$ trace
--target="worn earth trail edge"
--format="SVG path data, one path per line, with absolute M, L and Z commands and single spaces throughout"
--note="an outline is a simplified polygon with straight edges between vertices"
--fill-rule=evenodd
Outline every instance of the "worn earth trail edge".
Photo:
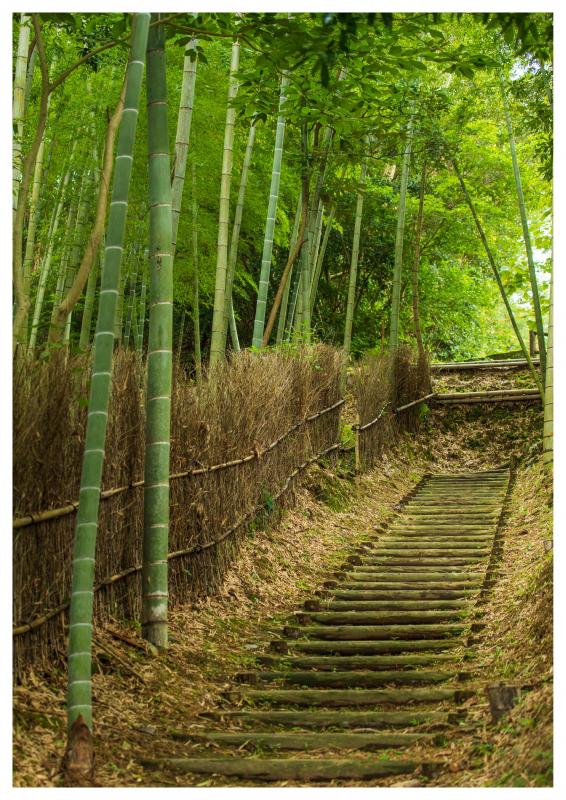
M 470 646 L 470 634 L 482 627 L 474 615 L 480 592 L 489 582 L 488 565 L 496 547 L 496 535 L 510 481 L 510 470 L 501 468 L 482 472 L 427 475 L 405 499 L 402 510 L 385 530 L 375 532 L 356 550 L 316 599 L 307 601 L 271 647 L 271 653 L 258 656 L 256 671 L 236 676 L 242 687 L 226 692 L 226 709 L 201 715 L 211 723 L 208 732 L 175 732 L 174 739 L 187 742 L 187 758 L 138 758 L 141 763 L 162 773 L 192 773 L 191 784 L 203 779 L 197 775 L 215 775 L 224 785 L 229 777 L 254 784 L 283 781 L 295 784 L 340 785 L 345 782 L 390 781 L 392 776 L 415 773 L 428 777 L 449 766 L 439 761 L 425 761 L 410 751 L 428 742 L 427 753 L 466 720 L 462 704 L 481 690 L 470 683 L 470 674 L 456 671 L 464 649 Z

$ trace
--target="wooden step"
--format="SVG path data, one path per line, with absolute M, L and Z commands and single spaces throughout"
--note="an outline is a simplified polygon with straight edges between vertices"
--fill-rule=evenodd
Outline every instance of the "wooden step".
M 419 611 L 425 612 L 430 611 L 452 611 L 457 614 L 466 613 L 469 604 L 462 600 L 423 600 L 419 601 L 401 600 L 392 601 L 374 600 L 341 600 L 331 599 L 329 600 L 309 601 L 305 602 L 305 611 L 321 611 L 325 610 L 334 611 Z
M 395 653 L 402 653 L 436 651 L 441 651 L 464 646 L 461 638 L 451 637 L 453 638 L 398 640 L 393 639 L 385 640 L 339 639 L 312 640 L 276 640 L 271 644 L 272 648 L 278 652 L 287 652 L 291 650 L 304 653 L 347 655 L 359 655 Z
M 253 725 L 255 731 L 259 724 L 273 726 L 312 729 L 334 728 L 351 730 L 356 729 L 385 730 L 395 728 L 414 728 L 421 726 L 449 727 L 462 725 L 466 718 L 466 712 L 462 710 L 452 711 L 421 710 L 397 711 L 355 711 L 293 710 L 269 709 L 271 710 L 248 710 L 203 712 L 198 716 L 213 720 L 224 720 Z
M 417 654 L 403 655 L 329 656 L 289 656 L 261 655 L 256 658 L 256 663 L 275 669 L 288 668 L 295 668 L 300 670 L 311 669 L 320 671 L 343 670 L 384 670 L 394 667 L 400 672 L 408 668 L 428 666 L 454 662 L 456 656 L 451 653 Z
M 482 577 L 479 573 L 468 571 L 416 571 L 390 572 L 385 570 L 381 564 L 381 569 L 369 570 L 353 570 L 348 573 L 347 580 L 343 583 L 360 583 L 364 582 L 379 583 L 383 582 L 389 584 L 404 583 L 408 582 L 413 583 L 441 582 L 447 588 L 451 588 L 448 584 L 467 584 L 471 586 L 481 584 Z M 405 565 L 409 566 L 420 566 L 418 565 Z
M 331 610 L 323 611 L 301 611 L 295 613 L 293 621 L 298 624 L 343 625 L 417 625 L 430 624 L 434 622 L 448 622 L 455 619 L 461 619 L 467 616 L 466 611 L 442 610 L 423 610 L 375 611 L 347 610 L 341 611 Z
M 202 734 L 175 731 L 170 734 L 173 739 L 194 743 L 212 744 L 220 746 L 255 749 L 259 747 L 270 750 L 310 751 L 319 749 L 342 750 L 358 750 L 373 751 L 392 748 L 402 748 L 410 746 L 416 742 L 428 742 L 442 744 L 437 740 L 445 738 L 440 735 L 421 733 L 315 733 L 296 731 L 291 733 L 253 732 L 224 733 L 215 731 Z
M 303 782 L 318 781 L 365 780 L 402 774 L 410 774 L 419 767 L 422 774 L 431 774 L 441 766 L 415 761 L 388 761 L 376 759 L 353 760 L 335 759 L 271 759 L 239 758 L 199 758 L 139 759 L 142 765 L 162 770 L 169 769 L 175 772 L 228 776 L 268 782 L 287 781 Z
M 459 703 L 473 695 L 473 691 L 452 688 L 394 689 L 281 689 L 249 689 L 245 693 L 229 692 L 228 697 L 235 702 L 253 703 L 267 703 L 271 705 L 285 705 L 315 707 L 352 707 L 389 705 L 428 704 L 448 702 Z
M 459 547 L 453 547 L 448 544 L 441 545 L 435 548 L 429 548 L 424 546 L 416 547 L 414 545 L 394 546 L 388 543 L 383 543 L 381 547 L 375 549 L 375 555 L 370 556 L 366 556 L 361 559 L 362 565 L 371 565 L 376 563 L 381 564 L 383 558 L 390 556 L 397 558 L 402 556 L 411 557 L 430 557 L 446 559 L 452 556 L 459 558 L 464 557 L 481 557 L 489 555 L 490 549 L 483 547 L 478 547 L 472 548 L 464 546 Z
M 362 640 L 366 641 L 396 639 L 400 640 L 449 638 L 462 633 L 467 627 L 462 624 L 443 623 L 445 624 L 365 625 L 361 624 L 329 625 L 314 625 L 299 627 L 285 626 L 283 633 L 288 638 L 299 638 L 343 640 Z
M 256 684 L 260 682 L 282 682 L 286 684 L 323 688 L 340 688 L 359 687 L 372 688 L 389 685 L 438 684 L 453 680 L 457 677 L 457 673 L 448 671 L 418 670 L 412 670 L 348 671 L 328 671 L 324 672 L 310 671 L 260 671 L 240 673 L 234 678 L 241 683 Z
M 336 588 L 327 590 L 331 597 L 344 601 L 371 601 L 391 603 L 406 602 L 410 603 L 443 601 L 452 602 L 459 602 L 470 598 L 477 590 L 471 588 L 455 589 L 451 584 L 450 589 L 428 589 L 416 590 L 412 588 L 406 590 L 402 589 L 392 590 L 365 590 L 361 587 L 352 589 Z

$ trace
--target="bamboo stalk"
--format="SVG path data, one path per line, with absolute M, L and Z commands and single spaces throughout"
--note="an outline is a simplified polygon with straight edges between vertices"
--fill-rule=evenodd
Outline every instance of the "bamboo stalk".
M 172 214 L 167 106 L 165 50 L 165 27 L 158 24 L 150 28 L 147 46 L 147 83 L 148 147 L 150 210 L 150 276 L 151 280 L 146 403 L 143 561 L 142 582 L 142 636 L 157 647 L 164 650 L 168 645 L 168 582 L 167 555 L 169 531 L 169 477 L 172 374 L 173 253 L 172 248 Z M 159 24 L 159 15 L 153 15 L 154 20 Z
M 534 260 L 523 190 L 509 105 L 503 72 L 500 71 L 499 76 L 510 149 L 521 222 L 526 253 L 530 280 L 533 306 L 539 343 L 539 350 L 542 382 L 544 387 L 546 368 L 546 348 L 543 321 Z
M 542 384 L 533 364 L 528 349 L 525 344 L 501 279 L 499 271 L 474 205 L 456 161 L 454 157 L 451 157 L 452 165 L 457 176 L 465 198 L 471 212 L 495 278 L 507 311 L 508 315 L 524 356 L 530 368 L 542 398 L 543 394 Z
M 276 215 L 278 202 L 285 127 L 285 119 L 281 112 L 286 100 L 286 88 L 289 82 L 288 74 L 284 72 L 281 82 L 279 105 L 279 115 L 277 121 L 270 190 L 260 274 L 253 335 L 252 346 L 258 349 L 262 347 L 268 293 Z
M 249 168 L 251 163 L 256 133 L 256 126 L 252 122 L 249 129 L 247 145 L 241 171 L 240 183 L 234 218 L 228 261 L 225 298 L 223 338 L 221 345 L 222 352 L 225 351 L 228 326 L 230 327 L 233 349 L 239 351 L 239 342 L 236 329 L 233 305 L 233 288 L 237 259 L 239 240 Z
M 367 169 L 367 162 L 365 158 L 362 164 L 360 178 L 358 187 L 352 248 L 347 302 L 344 334 L 343 349 L 347 360 L 351 351 L 351 340 L 355 298 L 360 238 L 365 184 Z
M 92 770 L 92 752 L 84 764 L 81 760 L 81 753 L 73 751 L 74 739 L 85 727 L 91 742 L 92 722 L 92 694 L 91 675 L 93 619 L 94 575 L 99 506 L 111 383 L 114 321 L 126 214 L 141 85 L 145 56 L 145 47 L 150 17 L 148 13 L 134 15 L 131 49 L 127 69 L 126 99 L 119 130 L 113 191 L 107 228 L 105 269 L 103 274 L 96 330 L 77 522 L 75 531 L 69 635 L 68 700 L 68 717 L 69 741 L 67 753 L 69 766 L 74 758 L 79 760 L 77 766 L 81 772 Z
M 401 177 L 395 248 L 395 258 L 392 291 L 389 345 L 393 351 L 398 347 L 399 335 L 399 322 L 402 268 L 403 264 L 403 247 L 406 207 L 406 202 L 409 168 L 411 157 L 413 134 L 413 111 L 407 126 L 407 132 L 404 147 L 401 171 Z
M 222 347 L 228 256 L 228 236 L 230 191 L 233 161 L 233 142 L 236 110 L 232 105 L 232 100 L 236 97 L 238 86 L 235 76 L 239 66 L 240 46 L 239 42 L 235 41 L 232 46 L 228 99 L 225 128 L 220 199 L 214 303 L 209 361 L 211 368 L 225 357 Z
M 238 530 L 246 523 L 262 511 L 262 506 L 257 506 L 245 514 L 219 537 L 211 541 L 168 553 L 166 557 L 168 561 L 195 553 L 203 552 L 217 546 Z M 273 495 L 272 500 L 277 501 L 289 488 L 293 479 L 311 465 L 325 456 L 341 448 L 340 443 L 334 443 L 302 463 L 292 471 L 278 491 Z M 24 634 L 40 627 L 51 619 L 66 611 L 70 606 L 70 602 L 65 602 L 33 621 L 13 628 L 12 635 L 16 636 Z M 142 564 L 137 564 L 119 573 L 113 575 L 103 580 L 93 587 L 93 593 L 97 593 L 106 586 L 112 585 L 134 574 L 141 572 L 143 568 Z

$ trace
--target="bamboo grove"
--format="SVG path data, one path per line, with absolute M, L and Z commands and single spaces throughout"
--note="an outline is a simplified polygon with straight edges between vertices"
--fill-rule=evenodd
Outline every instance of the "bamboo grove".
M 226 360 L 239 350 L 293 352 L 320 342 L 337 347 L 345 364 L 370 350 L 393 356 L 412 343 L 439 359 L 471 358 L 508 351 L 525 357 L 545 402 L 545 452 L 551 461 L 553 363 L 551 270 L 552 84 L 552 17 L 547 14 L 201 14 L 181 12 L 168 14 L 19 14 L 14 16 L 13 123 L 13 343 L 15 368 L 33 370 L 34 362 L 82 354 L 89 358 L 86 433 L 74 546 L 68 658 L 68 760 L 80 759 L 78 741 L 92 732 L 91 663 L 95 555 L 116 349 L 130 350 L 144 370 L 144 519 L 141 623 L 144 636 L 159 649 L 167 648 L 172 376 L 177 367 L 196 385 L 223 374 Z

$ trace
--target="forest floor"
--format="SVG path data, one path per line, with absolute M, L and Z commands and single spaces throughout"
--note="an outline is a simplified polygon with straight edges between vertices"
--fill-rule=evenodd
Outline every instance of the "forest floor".
M 542 413 L 538 405 L 445 407 L 427 411 L 418 434 L 405 435 L 371 472 L 354 479 L 348 467 L 313 469 L 297 491 L 296 506 L 280 515 L 266 530 L 255 530 L 243 539 L 241 549 L 216 596 L 171 611 L 171 647 L 159 659 L 150 653 L 133 627 L 115 622 L 96 630 L 94 689 L 96 752 L 96 786 L 222 786 L 220 781 L 143 770 L 137 756 L 183 755 L 188 745 L 169 739 L 172 730 L 203 730 L 206 724 L 198 714 L 218 709 L 235 673 L 249 668 L 255 654 L 264 650 L 283 621 L 314 592 L 359 541 L 384 519 L 426 471 L 480 470 L 504 464 L 512 455 L 519 459 L 504 526 L 501 573 L 486 608 L 486 627 L 475 651 L 485 684 L 503 681 L 531 687 L 519 704 L 496 726 L 491 724 L 487 702 L 473 711 L 483 725 L 473 733 L 452 739 L 444 752 L 435 751 L 434 758 L 445 757 L 453 766 L 427 785 L 448 786 L 549 786 L 552 781 L 552 552 L 545 544 L 552 539 L 551 486 L 540 465 Z M 14 786 L 62 786 L 61 759 L 65 746 L 65 676 L 63 666 L 49 675 L 30 674 L 14 693 Z M 461 373 L 435 377 L 434 388 L 440 391 L 531 385 L 526 373 Z

